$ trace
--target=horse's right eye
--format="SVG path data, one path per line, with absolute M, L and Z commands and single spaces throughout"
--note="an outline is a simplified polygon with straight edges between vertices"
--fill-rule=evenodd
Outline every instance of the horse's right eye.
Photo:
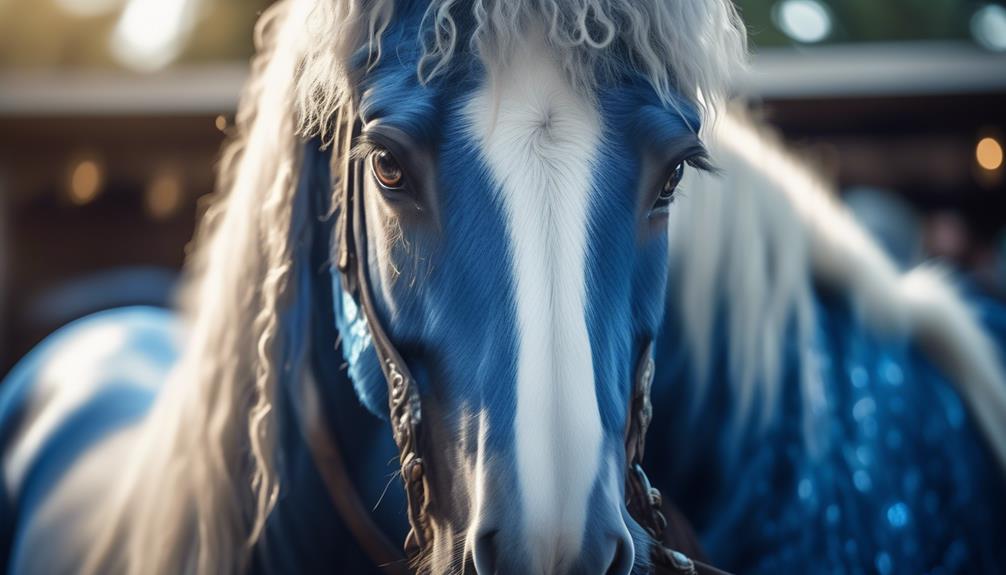
M 374 176 L 378 183 L 384 188 L 390 190 L 399 190 L 403 188 L 405 182 L 404 171 L 399 163 L 389 151 L 385 149 L 377 149 L 371 155 L 371 165 Z
M 652 209 L 650 213 L 661 213 L 666 212 L 670 205 L 674 201 L 676 192 L 684 174 L 684 163 L 678 163 L 668 176 L 659 192 Z

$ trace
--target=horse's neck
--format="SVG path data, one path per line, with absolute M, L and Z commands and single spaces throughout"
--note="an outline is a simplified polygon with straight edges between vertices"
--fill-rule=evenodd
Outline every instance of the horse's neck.
M 302 387 L 294 382 L 284 382 L 277 400 L 276 410 L 279 423 L 279 470 L 281 494 L 271 515 L 256 555 L 256 571 L 261 573 L 314 572 L 325 566 L 339 565 L 349 572 L 369 573 L 369 560 L 359 549 L 335 508 L 306 442 L 301 416 L 304 412 Z M 318 392 L 316 402 L 332 439 L 340 448 L 351 480 L 365 507 L 374 509 L 373 518 L 391 540 L 404 540 L 407 525 L 403 521 L 404 495 L 393 475 L 387 462 L 395 460 L 397 452 L 386 423 L 373 416 L 359 402 L 334 350 L 333 339 L 321 345 L 312 345 L 312 358 L 308 363 Z
M 331 234 L 327 193 L 330 187 L 328 154 L 314 145 L 306 145 L 302 167 L 299 198 L 305 200 L 294 207 L 301 226 L 301 251 L 297 254 L 296 296 L 289 310 L 288 326 L 296 332 L 288 336 L 287 357 L 303 357 L 281 376 L 275 407 L 279 428 L 278 465 L 281 494 L 271 515 L 256 556 L 259 572 L 315 572 L 336 564 L 346 572 L 367 572 L 371 570 L 366 558 L 360 553 L 333 504 L 306 442 L 304 417 L 309 406 L 327 428 L 331 439 L 341 449 L 350 478 L 365 507 L 374 509 L 373 518 L 392 540 L 404 540 L 406 532 L 404 493 L 393 475 L 398 452 L 387 423 L 371 414 L 361 403 L 345 368 L 336 327 L 333 290 L 338 290 L 328 271 Z M 304 393 L 309 385 L 315 393 Z
M 739 425 L 734 411 L 737 405 L 736 388 L 730 368 L 730 344 L 727 337 L 728 324 L 721 320 L 714 322 L 707 370 L 697 370 L 683 323 L 681 310 L 672 307 L 668 311 L 657 342 L 657 369 L 652 393 L 653 419 L 647 439 L 647 468 L 654 483 L 702 529 L 716 519 L 711 515 L 726 492 L 736 488 L 738 478 L 759 453 L 758 432 L 776 433 L 782 411 L 789 418 L 799 413 L 800 406 L 791 400 L 798 397 L 800 365 L 796 348 L 784 346 L 780 384 L 784 407 L 764 426 L 752 418 Z M 702 386 L 696 377 L 706 377 Z M 784 333 L 797 329 L 792 324 Z M 723 318 L 721 310 L 715 314 Z

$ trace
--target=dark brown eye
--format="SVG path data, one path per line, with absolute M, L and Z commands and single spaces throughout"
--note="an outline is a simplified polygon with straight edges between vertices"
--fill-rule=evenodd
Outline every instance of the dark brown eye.
M 388 150 L 381 149 L 374 151 L 371 155 L 372 170 L 375 178 L 382 187 L 393 190 L 402 189 L 404 182 L 404 172 L 399 163 Z
M 654 204 L 653 211 L 658 212 L 666 209 L 674 200 L 675 194 L 684 174 L 684 164 L 680 163 L 671 172 L 662 187 Z

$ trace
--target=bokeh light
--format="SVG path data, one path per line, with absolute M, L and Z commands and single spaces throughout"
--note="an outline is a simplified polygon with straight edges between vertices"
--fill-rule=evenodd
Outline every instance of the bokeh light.
M 972 18 L 970 24 L 972 36 L 984 48 L 995 51 L 1006 51 L 1006 8 L 1000 5 L 990 4 L 979 9 Z
M 991 137 L 985 137 L 980 140 L 977 145 L 975 150 L 976 160 L 981 168 L 988 171 L 995 171 L 1000 169 L 1003 165 L 1004 157 L 1004 153 L 1002 145 L 999 141 Z
M 829 36 L 833 27 L 831 14 L 828 8 L 817 0 L 783 0 L 774 6 L 772 17 L 778 29 L 794 40 L 803 43 L 815 43 L 820 42 Z
M 155 220 L 166 220 L 177 214 L 181 208 L 184 195 L 181 179 L 177 172 L 172 169 L 159 174 L 150 182 L 145 195 L 145 205 L 147 213 Z
M 71 168 L 69 186 L 68 190 L 70 199 L 74 204 L 83 205 L 90 203 L 100 194 L 104 178 L 104 171 L 100 163 L 92 159 L 85 159 L 74 164 Z
M 186 44 L 195 24 L 197 10 L 202 0 L 130 0 L 127 5 L 112 35 L 110 48 L 113 55 L 120 64 L 143 73 L 160 70 L 178 58 Z

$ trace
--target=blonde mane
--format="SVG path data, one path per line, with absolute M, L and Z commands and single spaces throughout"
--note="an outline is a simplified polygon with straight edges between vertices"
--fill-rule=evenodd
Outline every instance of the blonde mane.
M 91 532 L 96 534 L 83 569 L 90 573 L 119 572 L 141 575 L 164 573 L 223 574 L 241 572 L 275 502 L 279 489 L 274 462 L 276 426 L 271 408 L 275 388 L 289 358 L 279 357 L 277 342 L 283 309 L 290 303 L 295 229 L 291 217 L 303 137 L 314 134 L 331 135 L 332 120 L 351 96 L 346 64 L 357 49 L 369 45 L 372 64 L 381 55 L 381 37 L 394 15 L 392 0 L 281 0 L 264 14 L 256 30 L 257 58 L 238 113 L 236 138 L 227 148 L 220 166 L 219 195 L 205 216 L 189 264 L 185 307 L 190 328 L 187 349 L 140 430 L 139 449 L 110 491 L 115 496 L 94 519 Z M 549 22 L 549 41 L 563 57 L 565 70 L 581 85 L 589 85 L 616 60 L 604 57 L 616 43 L 667 103 L 674 91 L 703 108 L 722 100 L 731 76 L 743 65 L 746 51 L 744 30 L 729 0 L 690 1 L 586 0 L 431 0 L 419 41 L 424 53 L 417 75 L 429 82 L 445 69 L 463 45 L 451 12 L 469 5 L 476 24 L 468 45 L 488 64 L 507 55 L 528 22 Z

